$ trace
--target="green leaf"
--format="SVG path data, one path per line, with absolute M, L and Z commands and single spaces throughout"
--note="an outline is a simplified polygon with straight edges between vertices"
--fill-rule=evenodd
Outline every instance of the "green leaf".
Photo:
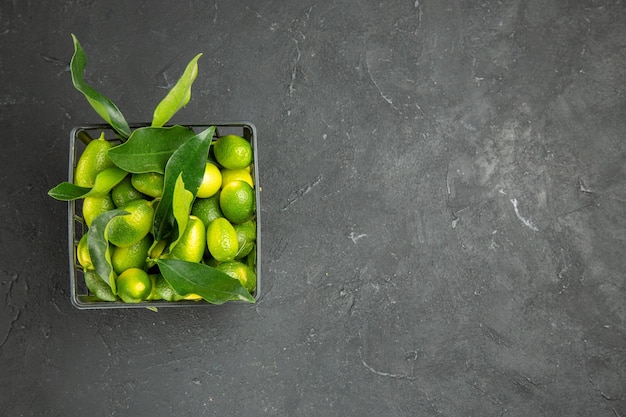
M 191 210 L 191 204 L 194 197 L 192 193 L 186 189 L 181 174 L 177 179 L 174 190 L 172 206 L 172 211 L 178 227 L 177 237 L 170 245 L 169 249 L 170 253 L 179 241 L 185 231 Z
M 108 151 L 108 155 L 113 162 L 119 167 L 131 173 L 136 173 L 157 172 L 161 174 L 165 173 L 165 167 L 168 160 L 177 148 L 195 135 L 194 131 L 189 128 L 181 126 L 173 126 L 171 127 L 146 127 L 135 129 L 126 142 L 112 148 Z
M 87 197 L 101 197 L 107 194 L 110 190 L 127 176 L 128 172 L 116 167 L 112 167 L 104 170 L 97 174 L 94 184 L 92 188 L 81 187 L 68 182 L 61 183 L 49 191 L 48 195 L 58 200 L 65 201 L 70 201 Z
M 48 195 L 53 198 L 62 201 L 70 201 L 78 199 L 82 197 L 88 193 L 92 188 L 81 187 L 69 182 L 63 182 L 48 191 Z
M 89 252 L 95 271 L 111 288 L 113 294 L 116 294 L 115 274 L 112 267 L 109 243 L 106 236 L 106 228 L 109 222 L 115 217 L 121 215 L 130 214 L 122 209 L 114 209 L 103 213 L 96 218 L 92 223 L 88 231 L 88 235 L 87 239 Z
M 75 51 L 70 64 L 72 79 L 73 84 L 77 90 L 84 94 L 87 100 L 96 112 L 120 134 L 123 138 L 127 138 L 130 134 L 130 129 L 128 124 L 121 112 L 113 102 L 98 92 L 86 83 L 83 79 L 83 74 L 86 64 L 86 55 L 76 36 L 72 34 Z
M 222 304 L 231 300 L 240 300 L 255 303 L 254 299 L 245 288 L 241 285 L 240 281 L 231 277 L 225 273 L 207 265 L 203 264 L 172 259 L 159 259 L 157 262 L 161 273 L 165 279 L 179 295 L 184 295 L 195 294 L 199 295 L 208 302 L 214 304 Z
M 211 143 L 215 130 L 213 125 L 190 139 L 178 148 L 172 155 L 167 163 L 165 170 L 164 187 L 163 193 L 155 211 L 153 231 L 156 240 L 160 240 L 170 235 L 174 227 L 173 200 L 174 191 L 177 179 L 182 173 L 182 179 L 186 188 L 195 196 L 202 180 Z
M 193 58 L 188 64 L 183 74 L 174 86 L 156 107 L 154 111 L 152 124 L 153 128 L 162 126 L 169 121 L 172 116 L 189 102 L 191 97 L 191 87 L 198 74 L 198 68 L 197 61 L 202 56 L 202 52 Z

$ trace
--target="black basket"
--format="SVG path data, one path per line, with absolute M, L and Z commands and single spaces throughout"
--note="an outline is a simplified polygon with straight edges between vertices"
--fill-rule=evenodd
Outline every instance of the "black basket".
M 155 308 L 213 306 L 203 300 L 159 301 L 145 301 L 138 303 L 110 302 L 99 300 L 89 292 L 85 284 L 83 270 L 78 262 L 76 254 L 77 245 L 87 228 L 82 217 L 82 200 L 69 201 L 68 208 L 68 242 L 71 300 L 72 304 L 79 309 L 143 308 L 156 309 Z M 260 190 L 258 168 L 257 136 L 255 126 L 248 122 L 236 122 L 232 123 L 201 124 L 182 124 L 192 129 L 197 133 L 212 126 L 216 126 L 215 138 L 233 133 L 250 141 L 254 154 L 252 175 L 254 180 L 256 199 L 256 254 L 255 271 L 257 280 L 256 291 L 252 294 L 255 300 L 259 300 L 261 284 L 261 232 L 260 209 Z M 103 132 L 106 139 L 119 144 L 116 133 L 109 125 L 98 124 L 75 127 L 70 135 L 68 181 L 73 182 L 76 164 L 89 141 L 99 137 Z M 133 129 L 149 125 L 145 124 L 131 125 Z

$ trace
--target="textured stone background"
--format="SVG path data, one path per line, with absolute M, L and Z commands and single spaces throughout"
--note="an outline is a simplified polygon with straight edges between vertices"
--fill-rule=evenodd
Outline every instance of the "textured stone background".
M 616 0 L 402 1 L 122 1 L 65 0 L 53 2 L 0 2 L 0 129 L 2 133 L 0 237 L 0 414 L 15 416 L 169 416 L 174 415 L 289 416 L 575 416 L 626 417 L 626 220 L 626 117 L 626 4 Z M 46 190 L 65 179 L 69 130 L 76 125 L 100 121 L 71 83 L 68 66 L 73 50 L 69 33 L 76 33 L 88 55 L 87 79 L 120 107 L 129 121 L 148 121 L 153 108 L 195 53 L 204 52 L 191 103 L 176 117 L 176 122 L 252 121 L 258 127 L 263 238 L 262 299 L 255 305 L 144 311 L 79 311 L 70 306 L 66 246 L 66 205 L 48 198 Z

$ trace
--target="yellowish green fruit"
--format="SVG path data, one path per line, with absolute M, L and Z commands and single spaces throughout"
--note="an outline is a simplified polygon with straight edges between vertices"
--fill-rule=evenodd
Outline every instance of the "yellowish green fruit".
M 241 261 L 247 265 L 254 270 L 256 270 L 257 262 L 257 246 L 255 245 L 250 252 L 246 258 Z
M 111 252 L 111 263 L 115 272 L 120 274 L 127 269 L 132 268 L 138 268 L 143 269 L 146 267 L 146 263 L 148 256 L 148 252 L 153 242 L 152 234 L 148 234 L 138 242 L 128 247 L 121 247 L 113 246 Z
M 253 153 L 251 145 L 246 139 L 236 135 L 227 135 L 218 139 L 213 146 L 214 155 L 218 163 L 223 167 L 229 169 L 240 169 L 248 167 L 252 163 L 253 157 Z
M 177 293 L 171 286 L 163 277 L 160 273 L 156 278 L 156 292 L 160 298 L 166 301 L 178 301 L 183 299 L 184 297 Z
M 253 188 L 249 184 L 244 181 L 239 180 L 235 180 L 224 185 L 220 194 L 220 207 L 225 217 L 233 223 L 237 224 L 242 223 L 251 218 L 255 211 L 255 196 Z
M 191 293 L 193 294 L 189 294 L 183 297 L 183 299 L 187 300 L 196 301 L 202 300 L 202 296 L 198 295 L 199 294 L 195 294 Z
M 149 172 L 145 173 L 133 174 L 131 176 L 131 183 L 134 188 L 140 192 L 148 196 L 155 198 L 159 197 L 162 195 L 164 187 L 164 175 L 159 173 Z
M 132 201 L 121 207 L 125 211 L 130 214 L 113 217 L 107 226 L 106 233 L 109 242 L 119 247 L 128 247 L 142 240 L 148 233 L 151 229 L 154 215 L 154 210 L 148 201 L 142 199 Z
M 199 218 L 204 224 L 207 228 L 209 223 L 219 217 L 223 217 L 223 214 L 220 208 L 219 199 L 219 193 L 218 193 L 208 198 L 197 198 L 194 202 L 192 206 L 191 214 Z
M 82 215 L 86 225 L 90 227 L 94 219 L 104 212 L 115 209 L 116 207 L 112 199 L 110 193 L 102 197 L 87 197 L 83 199 Z
M 210 253 L 216 260 L 222 262 L 234 260 L 238 250 L 238 240 L 236 231 L 230 222 L 224 218 L 219 218 L 212 221 L 207 228 L 207 246 Z
M 237 224 L 233 225 L 238 237 L 238 252 L 235 258 L 237 259 L 241 259 L 247 256 L 251 251 L 255 245 L 256 239 L 256 222 L 252 221 L 248 221 L 241 224 Z
M 130 202 L 135 200 L 142 199 L 145 197 L 143 194 L 133 187 L 130 176 L 127 176 L 111 190 L 111 196 L 114 203 L 117 208 L 121 207 Z
M 156 242 L 149 252 L 149 257 L 153 259 L 155 259 L 159 258 L 165 249 L 167 247 L 168 243 L 167 239 L 161 239 L 160 241 Z
M 157 290 L 157 278 L 160 274 L 149 274 L 149 276 L 151 280 L 151 291 L 146 300 L 161 300 L 162 298 L 158 291 Z
M 244 181 L 252 187 L 254 186 L 253 178 L 250 173 L 250 167 L 240 169 L 224 169 L 221 171 L 222 177 L 222 184 L 227 184 L 233 181 L 238 180 Z
M 227 274 L 233 278 L 238 279 L 242 285 L 248 292 L 253 293 L 256 288 L 256 275 L 254 271 L 247 265 L 237 261 L 231 262 L 225 262 L 218 265 L 216 269 L 217 269 Z
M 93 187 L 97 174 L 103 170 L 114 166 L 108 155 L 108 150 L 112 147 L 111 143 L 104 139 L 104 133 L 99 138 L 89 142 L 79 159 L 75 170 L 74 179 L 75 184 L 82 187 Z
M 200 198 L 207 198 L 212 196 L 218 192 L 221 187 L 222 183 L 222 175 L 219 168 L 215 165 L 210 162 L 207 162 L 205 168 L 203 178 L 198 190 L 196 196 Z
M 126 303 L 137 303 L 147 299 L 151 292 L 152 286 L 152 281 L 149 275 L 143 269 L 135 268 L 131 268 L 126 270 L 116 278 L 117 295 Z
M 92 294 L 99 299 L 103 301 L 117 301 L 117 296 L 112 292 L 111 288 L 96 272 L 92 270 L 87 270 L 84 274 L 85 283 L 87 287 Z
M 77 259 L 79 263 L 83 268 L 84 271 L 95 269 L 92 264 L 91 257 L 89 252 L 87 239 L 88 235 L 84 234 L 79 241 L 76 252 L 77 252 Z
M 190 215 L 185 229 L 180 239 L 169 254 L 171 258 L 193 262 L 200 262 L 203 256 L 206 244 L 206 230 L 202 220 L 195 216 Z

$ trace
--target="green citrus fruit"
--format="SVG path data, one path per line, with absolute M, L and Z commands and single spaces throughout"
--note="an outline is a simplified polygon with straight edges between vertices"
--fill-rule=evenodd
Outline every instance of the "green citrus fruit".
M 151 280 L 151 291 L 146 300 L 161 300 L 162 298 L 158 291 L 157 290 L 157 278 L 160 274 L 149 274 L 149 276 Z
M 148 252 L 153 242 L 151 234 L 148 234 L 138 242 L 128 247 L 121 247 L 113 246 L 111 252 L 111 263 L 115 272 L 120 274 L 127 269 L 132 268 L 137 268 L 144 269 L 146 265 L 146 261 L 148 257 Z
M 213 220 L 220 217 L 224 217 L 222 212 L 220 208 L 219 199 L 219 193 L 218 193 L 208 198 L 197 198 L 194 202 L 192 206 L 191 214 L 199 218 L 204 223 L 205 227 L 208 227 L 208 224 Z
M 249 168 L 244 168 L 242 169 L 224 169 L 221 171 L 222 177 L 222 183 L 227 184 L 230 182 L 237 180 L 241 180 L 246 182 L 253 188 L 254 184 Z
M 164 251 L 168 244 L 168 243 L 167 239 L 162 239 L 157 242 L 153 243 L 153 245 L 149 251 L 149 257 L 153 259 L 155 259 L 159 258 Z
M 75 184 L 82 187 L 93 187 L 97 174 L 103 170 L 114 166 L 108 155 L 108 151 L 113 145 L 104 139 L 104 133 L 99 138 L 89 142 L 79 159 L 75 170 L 74 181 Z
M 159 173 L 151 172 L 146 173 L 134 174 L 131 175 L 131 183 L 134 188 L 140 192 L 144 194 L 154 198 L 159 197 L 162 195 L 164 187 L 164 175 Z
M 196 196 L 200 198 L 207 198 L 213 196 L 221 188 L 222 182 L 222 174 L 217 166 L 207 161 L 205 168 L 203 178 L 198 190 Z
M 191 294 L 186 295 L 182 298 L 185 300 L 197 301 L 202 300 L 202 296 L 199 296 L 201 295 L 191 293 Z
M 142 240 L 148 233 L 151 229 L 154 215 L 154 210 L 148 201 L 141 199 L 134 200 L 121 207 L 130 214 L 113 217 L 107 226 L 106 232 L 109 242 L 119 247 L 128 247 Z
M 241 224 L 235 224 L 234 228 L 237 234 L 238 240 L 238 252 L 235 258 L 237 259 L 241 259 L 247 256 L 255 245 L 256 237 L 256 222 L 252 221 L 248 221 Z
M 195 216 L 190 215 L 185 229 L 180 239 L 170 253 L 171 258 L 193 262 L 200 262 L 203 256 L 206 244 L 206 230 L 202 220 Z
M 250 218 L 254 214 L 255 208 L 255 196 L 253 188 L 249 184 L 244 181 L 239 180 L 235 180 L 224 185 L 220 194 L 220 207 L 225 217 L 233 223 L 237 224 L 242 223 Z
M 223 262 L 233 260 L 237 254 L 238 248 L 238 240 L 236 231 L 230 222 L 224 218 L 217 218 L 210 223 L 207 229 L 207 246 L 210 253 L 217 261 Z
M 243 262 L 245 262 L 248 266 L 254 270 L 256 270 L 257 262 L 257 246 L 255 245 L 250 252 Z
M 79 263 L 83 268 L 84 271 L 90 270 L 94 269 L 91 259 L 90 253 L 89 252 L 87 239 L 88 235 L 84 234 L 79 241 L 76 252 L 77 252 L 77 259 Z
M 248 292 L 253 293 L 256 288 L 256 275 L 254 271 L 248 266 L 240 262 L 235 261 L 231 262 L 227 262 L 221 263 L 215 268 L 234 278 L 238 279 L 242 285 Z
M 152 281 L 147 272 L 142 269 L 136 268 L 129 268 L 117 277 L 116 284 L 118 296 L 126 303 L 137 303 L 147 299 L 151 292 L 152 285 Z
M 130 202 L 135 200 L 142 199 L 146 196 L 133 187 L 130 176 L 127 176 L 111 190 L 111 196 L 116 207 L 121 207 Z
M 253 159 L 253 153 L 251 145 L 246 139 L 236 135 L 228 135 L 218 139 L 213 146 L 214 155 L 218 163 L 223 167 L 229 169 L 238 169 L 245 168 L 250 165 Z
M 156 292 L 161 299 L 168 301 L 178 301 L 183 299 L 184 297 L 178 294 L 163 277 L 160 273 L 156 278 Z
M 116 208 L 110 194 L 108 194 L 102 197 L 87 197 L 83 199 L 82 215 L 86 225 L 90 228 L 92 221 L 96 218 L 101 214 L 105 212 Z
M 84 276 L 85 282 L 87 287 L 91 293 L 99 299 L 105 301 L 117 301 L 117 297 L 112 291 L 110 287 L 95 271 L 91 270 L 89 271 L 85 271 Z

